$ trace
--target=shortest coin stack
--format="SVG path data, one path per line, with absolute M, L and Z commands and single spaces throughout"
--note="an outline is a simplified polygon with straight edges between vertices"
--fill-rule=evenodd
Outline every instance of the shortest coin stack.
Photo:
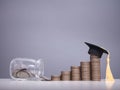
M 51 81 L 60 81 L 60 75 L 52 75 L 51 77 Z
M 81 79 L 80 76 L 80 66 L 71 66 L 71 79 L 74 81 L 79 81 Z
M 69 81 L 70 79 L 70 71 L 61 71 L 61 80 L 65 81 Z

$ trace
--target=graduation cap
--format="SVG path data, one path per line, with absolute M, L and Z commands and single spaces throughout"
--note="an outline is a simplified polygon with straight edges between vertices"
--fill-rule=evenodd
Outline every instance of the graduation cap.
M 85 42 L 86 45 L 88 45 L 89 49 L 88 53 L 91 55 L 94 55 L 98 57 L 99 58 L 101 58 L 102 54 L 104 53 L 108 54 L 108 51 L 103 48 L 96 45 Z

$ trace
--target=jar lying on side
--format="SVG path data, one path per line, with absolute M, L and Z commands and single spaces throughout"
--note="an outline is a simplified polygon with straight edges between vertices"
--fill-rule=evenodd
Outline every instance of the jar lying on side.
M 10 63 L 10 76 L 12 79 L 19 80 L 41 80 L 44 78 L 42 78 L 44 75 L 44 64 L 43 60 L 39 59 L 39 60 L 30 59 L 22 58 L 17 58 L 13 59 Z

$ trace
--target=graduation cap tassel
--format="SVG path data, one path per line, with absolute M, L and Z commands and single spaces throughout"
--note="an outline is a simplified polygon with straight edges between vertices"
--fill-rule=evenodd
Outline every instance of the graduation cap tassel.
M 106 81 L 114 81 L 114 78 L 111 71 L 110 66 L 110 54 L 108 54 L 107 57 L 106 62 L 107 60 L 106 71 Z

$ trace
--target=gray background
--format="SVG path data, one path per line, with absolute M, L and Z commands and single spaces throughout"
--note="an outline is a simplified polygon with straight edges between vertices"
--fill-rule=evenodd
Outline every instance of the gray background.
M 69 70 L 71 65 L 79 65 L 81 61 L 89 61 L 88 48 L 84 43 L 86 41 L 97 45 L 102 46 L 111 52 L 111 68 L 115 78 L 120 78 L 120 50 L 119 46 L 120 46 L 119 36 L 120 32 L 120 0 L 0 0 L 0 78 L 9 78 L 9 64 L 12 59 L 17 57 L 21 57 L 37 59 L 42 58 L 45 63 L 45 75 L 49 77 L 53 74 L 60 74 L 60 71 L 65 70 Z M 106 57 L 105 53 L 101 59 L 102 78 L 106 77 L 105 76 L 105 71 L 106 63 L 105 61 Z

